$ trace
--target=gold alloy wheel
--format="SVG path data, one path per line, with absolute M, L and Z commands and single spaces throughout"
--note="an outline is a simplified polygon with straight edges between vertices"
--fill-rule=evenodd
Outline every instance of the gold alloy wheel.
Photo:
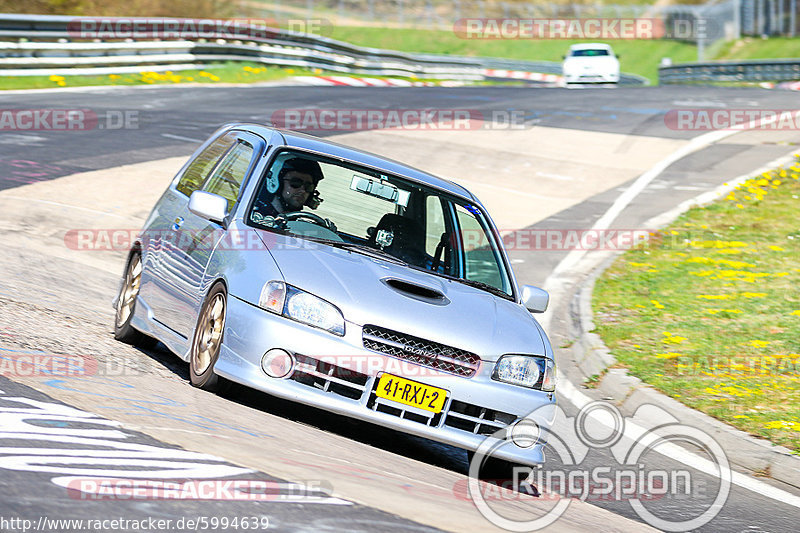
M 118 300 L 116 312 L 116 325 L 119 329 L 128 322 L 133 311 L 136 299 L 140 289 L 142 266 L 140 255 L 136 254 L 132 256 Z
M 210 304 L 206 306 L 199 324 L 193 354 L 193 365 L 195 374 L 200 375 L 206 372 L 215 360 L 220 348 L 225 319 L 225 294 L 221 292 L 214 295 Z

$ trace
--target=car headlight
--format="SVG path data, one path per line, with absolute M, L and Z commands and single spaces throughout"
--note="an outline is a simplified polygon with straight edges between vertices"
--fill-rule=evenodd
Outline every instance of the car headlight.
M 314 327 L 320 328 L 340 336 L 344 336 L 344 319 L 341 311 L 332 304 L 314 295 L 280 281 L 270 281 L 263 286 L 260 296 L 258 305 L 266 310 Z
M 554 361 L 543 356 L 519 355 L 504 355 L 497 362 L 492 377 L 495 380 L 524 387 L 540 389 L 551 393 L 555 388 L 555 377 L 556 371 Z

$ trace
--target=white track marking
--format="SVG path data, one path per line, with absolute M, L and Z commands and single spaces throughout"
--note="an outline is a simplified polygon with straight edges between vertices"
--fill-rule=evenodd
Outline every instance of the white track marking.
M 204 141 L 203 140 L 186 137 L 167 133 L 162 133 L 161 136 L 164 137 L 172 139 L 179 140 L 196 143 L 200 143 Z

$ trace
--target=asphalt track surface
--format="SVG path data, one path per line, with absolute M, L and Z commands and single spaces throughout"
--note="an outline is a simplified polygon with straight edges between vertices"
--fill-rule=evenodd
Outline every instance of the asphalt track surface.
M 92 109 L 102 125 L 128 110 L 138 113 L 135 129 L 96 128 L 77 133 L 38 131 L 0 134 L 0 191 L 81 172 L 189 154 L 219 125 L 235 120 L 264 122 L 277 110 L 291 108 L 377 109 L 408 108 L 468 109 L 486 112 L 522 111 L 531 125 L 586 131 L 687 140 L 702 132 L 673 130 L 665 126 L 664 114 L 674 108 L 791 109 L 796 106 L 797 93 L 735 88 L 619 88 L 611 90 L 512 89 L 508 88 L 432 88 L 380 89 L 299 87 L 201 88 L 186 87 L 0 94 L 1 109 Z M 145 515 L 172 519 L 193 516 L 250 516 L 268 514 L 272 530 L 316 530 L 425 531 L 431 528 L 368 506 L 347 503 L 284 503 L 270 506 L 265 513 L 251 502 L 82 502 L 79 507 L 61 488 L 49 482 L 51 474 L 4 469 L 0 481 L 5 497 L 0 505 L 0 516 L 96 518 L 112 514 L 129 517 Z M 748 138 L 709 146 L 673 164 L 622 212 L 617 227 L 640 227 L 644 221 L 692 197 L 797 149 L 800 138 L 796 131 L 764 141 Z M 462 451 L 374 427 L 366 428 L 320 412 L 273 400 L 268 412 L 323 434 L 333 434 L 370 446 L 374 454 L 393 453 L 463 474 L 468 466 Z M 706 531 L 796 531 L 800 509 L 734 485 L 719 515 L 702 529 Z M 718 480 L 655 453 L 646 459 L 646 470 L 690 470 L 697 489 L 688 497 L 667 498 L 651 503 L 654 514 L 671 520 L 690 519 L 711 505 Z M 621 184 L 537 223 L 534 228 L 587 228 L 603 214 L 628 184 Z M 512 251 L 517 277 L 523 283 L 542 284 L 567 252 Z M 60 403 L 31 388 L 0 377 L 0 409 L 25 406 L 6 399 L 15 396 L 56 404 Z M 174 376 L 177 387 L 189 387 L 185 368 L 168 354 L 157 350 L 144 354 Z M 615 460 L 606 448 L 589 449 L 580 469 L 614 465 Z M 596 501 L 591 503 L 633 520 L 642 521 L 624 498 L 618 501 Z M 248 392 L 230 402 L 263 411 L 262 395 Z M 172 449 L 147 435 L 124 429 L 127 441 Z M 555 348 L 566 340 L 565 325 L 555 316 L 549 332 Z M 2 446 L 42 448 L 42 443 L 18 436 L 13 440 L 4 439 Z M 205 461 L 233 467 L 223 445 L 206 451 L 219 458 Z M 15 269 L 5 265 L 6 285 L 25 278 L 24 264 Z M 72 422 L 58 427 L 79 430 L 98 428 L 97 421 Z M 551 453 L 543 470 L 571 470 Z M 245 479 L 276 480 L 267 470 L 240 474 Z M 576 410 L 563 400 L 559 403 L 571 417 Z M 50 350 L 70 354 L 70 346 L 57 346 Z M 37 260 L 33 252 L 16 262 Z M 39 425 L 58 425 L 52 418 Z M 797 491 L 781 485 L 782 489 L 797 495 Z

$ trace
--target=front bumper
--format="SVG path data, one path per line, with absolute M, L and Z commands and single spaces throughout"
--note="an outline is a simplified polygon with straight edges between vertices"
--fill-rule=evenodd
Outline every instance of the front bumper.
M 620 77 L 618 73 L 580 71 L 575 73 L 563 74 L 563 77 L 566 83 L 618 83 Z
M 510 428 L 522 419 L 535 422 L 544 436 L 552 424 L 555 413 L 554 394 L 491 381 L 494 363 L 483 361 L 474 377 L 468 378 L 439 372 L 364 348 L 361 326 L 347 322 L 345 337 L 339 337 L 268 312 L 229 295 L 223 348 L 215 368 L 216 373 L 231 380 L 276 396 L 473 451 L 487 438 L 493 442 L 493 457 L 527 465 L 543 463 L 545 438 L 541 436 L 535 444 L 522 448 L 511 439 Z M 401 377 L 449 391 L 443 410 L 437 414 L 376 397 L 374 389 L 382 370 L 397 374 L 396 369 L 402 369 Z M 261 368 L 261 358 L 273 347 L 285 350 L 301 363 L 285 378 L 270 378 Z

